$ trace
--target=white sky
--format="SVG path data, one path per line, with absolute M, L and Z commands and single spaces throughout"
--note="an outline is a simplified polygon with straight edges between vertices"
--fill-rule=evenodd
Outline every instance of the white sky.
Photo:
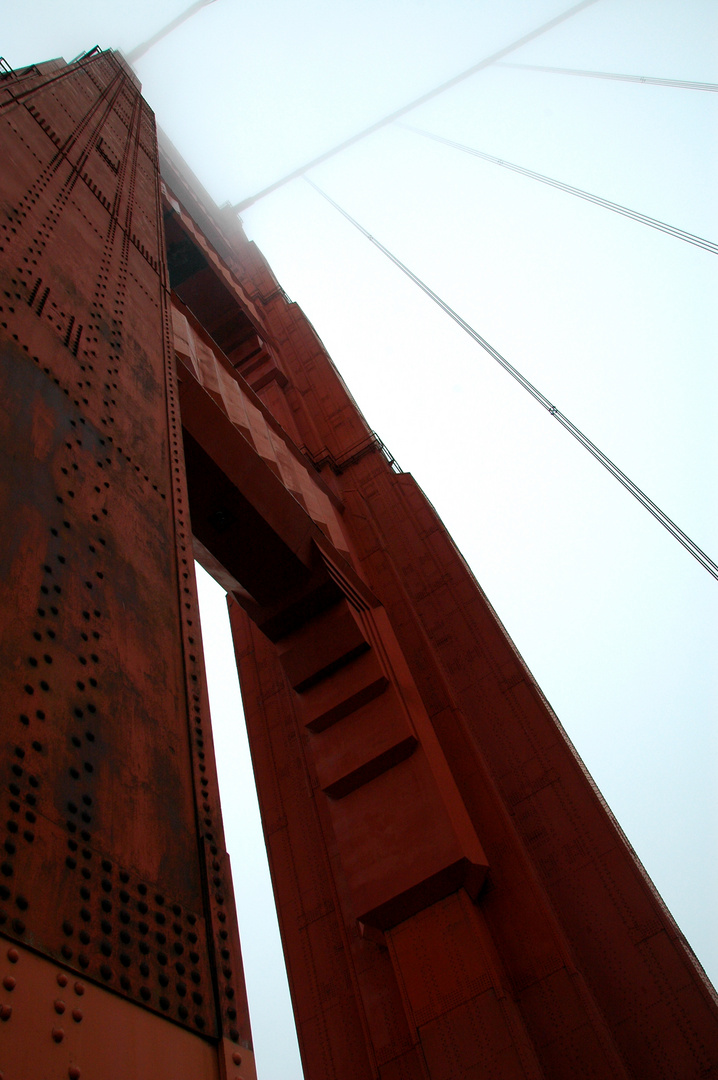
M 718 937 L 715 930 L 718 750 L 715 719 L 718 586 L 547 414 L 301 180 L 247 210 L 243 221 L 289 294 L 302 304 L 373 427 L 435 504 L 709 974 L 718 980 Z M 454 307 L 567 414 L 713 558 L 718 558 L 716 474 L 716 259 L 712 254 L 392 126 L 314 171 L 311 176 Z M 266 0 L 262 5 L 217 0 L 138 61 L 138 73 L 160 123 L 218 202 L 234 203 L 566 9 L 562 0 Z M 718 237 L 715 192 L 717 94 L 493 68 L 479 74 L 411 115 L 407 121 L 574 185 L 715 241 Z M 718 6 L 710 0 L 602 0 L 509 58 L 521 62 L 718 83 Z M 68 59 L 94 44 L 131 49 L 183 9 L 183 0 L 93 2 L 40 0 L 4 18 L 0 52 L 15 66 L 60 55 Z M 263 1000 L 274 1010 L 281 995 L 265 926 L 250 923 L 267 905 L 248 888 L 257 877 L 257 846 L 247 846 L 245 787 L 232 774 L 223 797 L 245 955 L 259 954 L 259 975 L 249 977 L 261 1080 L 296 1080 L 302 1073 L 275 1021 L 261 1019 Z M 236 713 L 225 680 L 214 691 L 213 708 L 222 768 L 222 733 Z M 208 665 L 231 665 L 204 618 Z

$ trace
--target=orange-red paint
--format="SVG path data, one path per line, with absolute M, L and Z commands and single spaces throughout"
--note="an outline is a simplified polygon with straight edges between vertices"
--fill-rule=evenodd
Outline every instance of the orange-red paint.
M 0 678 L 3 696 L 3 794 L 8 813 L 0 871 L 0 1070 L 5 1080 L 45 1075 L 225 1080 L 255 1075 L 230 874 L 218 799 L 193 570 L 194 553 L 226 588 L 303 1062 L 308 1080 L 436 1080 L 708 1077 L 718 1066 L 716 999 L 484 596 L 412 476 L 395 471 L 297 305 L 290 303 L 233 215 L 213 203 L 170 146 L 157 150 L 153 117 L 120 56 L 102 52 L 69 65 L 51 61 L 0 82 L 1 202 L 0 501 Z

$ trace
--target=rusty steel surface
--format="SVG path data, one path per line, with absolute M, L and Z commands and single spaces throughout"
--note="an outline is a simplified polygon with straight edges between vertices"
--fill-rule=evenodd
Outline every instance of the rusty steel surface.
M 715 995 L 482 592 L 417 484 L 386 458 L 301 310 L 287 299 L 231 211 L 217 208 L 171 147 L 156 151 L 153 117 L 120 58 L 107 52 L 69 66 L 55 62 L 0 86 L 0 139 L 8 166 L 0 177 L 0 444 L 0 668 L 6 829 L 0 867 L 0 1036 L 2 1080 L 22 1080 L 58 1067 L 72 1077 L 254 1077 L 231 877 L 221 824 L 192 561 L 194 553 L 226 588 L 264 828 L 306 1080 L 696 1080 L 718 1075 L 718 1012 Z M 65 1020 L 78 979 L 87 990 L 87 1022 Z
M 104 992 L 89 979 L 82 978 L 36 953 L 0 939 L 0 1072 L 10 1080 L 27 1080 L 48 1076 L 72 1080 L 125 1080 L 129 1077 L 151 1077 L 155 1080 L 222 1080 L 214 1046 L 179 1027 L 171 1027 L 171 1040 L 166 1037 L 167 1024 L 154 1014 Z
M 100 988 L 110 1037 L 102 1060 L 118 1055 L 111 1075 L 171 1075 L 151 1071 L 157 1055 L 178 1062 L 187 1039 L 200 1040 L 182 1075 L 196 1075 L 190 1061 L 214 1060 L 213 1072 L 232 1070 L 231 1054 L 251 1045 L 231 881 L 224 845 L 205 686 L 170 324 L 154 120 L 129 69 L 112 53 L 67 66 L 52 63 L 0 90 L 1 205 L 0 258 L 0 444 L 0 679 L 3 693 L 2 772 L 5 830 L 0 868 L 0 932 Z M 134 1022 L 148 1065 L 135 1068 L 118 1053 L 117 1040 L 128 1007 L 158 1019 Z M 33 1022 L 27 1011 L 11 1027 L 19 1038 L 32 1041 Z M 83 1069 L 106 1076 L 89 1046 Z M 14 1059 L 6 1080 L 28 1080 Z

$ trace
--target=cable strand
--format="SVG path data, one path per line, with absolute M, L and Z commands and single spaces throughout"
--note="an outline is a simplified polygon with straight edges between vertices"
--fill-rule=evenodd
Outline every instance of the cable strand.
M 471 67 L 403 106 L 327 151 L 256 193 L 242 200 L 233 206 L 234 212 L 241 213 L 255 203 L 291 181 L 302 176 L 308 171 L 396 120 L 402 116 L 498 61 L 503 57 L 509 54 L 564 22 L 597 1 L 595 0 L 579 0 L 581 1 L 534 30 L 529 32 Z
M 536 387 L 524 376 L 444 300 L 323 190 L 305 175 L 304 180 L 415 284 L 495 360 L 505 370 L 601 464 L 700 564 L 714 578 L 718 581 L 718 565 L 674 522 L 605 454 Z
M 714 254 L 718 254 L 718 244 L 674 226 L 560 181 L 507 161 L 415 126 L 397 122 L 397 126 L 409 131 L 473 156 L 500 166 L 560 190 L 669 235 Z
M 601 72 L 579 69 L 569 69 L 543 66 L 503 61 L 498 61 L 497 66 L 551 73 L 636 83 L 709 92 L 718 92 L 718 84 L 702 82 L 645 76 L 637 76 L 624 74 Z

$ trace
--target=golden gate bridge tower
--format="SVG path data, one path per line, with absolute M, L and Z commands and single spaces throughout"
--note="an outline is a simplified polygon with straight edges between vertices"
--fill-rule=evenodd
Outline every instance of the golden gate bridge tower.
M 0 443 L 0 563 L 3 847 L 0 853 L 0 1075 L 3 1080 L 251 1080 L 256 1077 L 229 865 L 220 814 L 193 565 L 194 557 L 225 587 L 306 1080 L 688 1080 L 718 1076 L 718 1011 L 711 987 L 478 584 L 411 475 L 401 471 L 363 418 L 302 311 L 287 298 L 230 210 L 218 208 L 170 145 L 158 145 L 154 117 L 121 54 L 94 50 L 70 64 L 57 60 L 5 73 L 0 83 Z

